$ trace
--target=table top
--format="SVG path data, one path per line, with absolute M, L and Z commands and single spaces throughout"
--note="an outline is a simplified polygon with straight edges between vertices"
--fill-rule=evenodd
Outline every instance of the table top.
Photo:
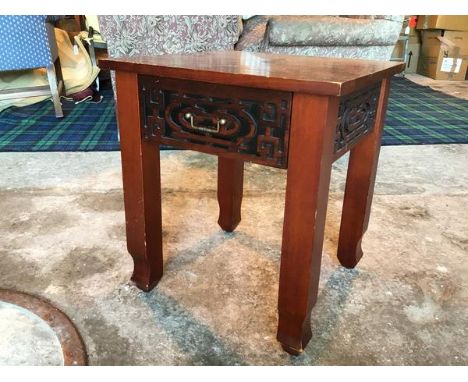
M 221 51 L 198 54 L 185 54 L 99 59 L 99 68 L 132 72 L 141 74 L 188 80 L 193 80 L 219 84 L 232 85 L 336 96 L 349 94 L 356 90 L 370 85 L 404 70 L 405 64 L 387 61 L 381 61 L 284 55 L 238 51 Z

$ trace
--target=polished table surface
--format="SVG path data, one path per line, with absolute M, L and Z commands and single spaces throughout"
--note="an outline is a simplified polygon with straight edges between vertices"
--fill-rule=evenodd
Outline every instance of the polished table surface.
M 317 299 L 330 178 L 333 161 L 345 153 L 350 152 L 337 252 L 340 263 L 347 268 L 355 267 L 362 256 L 361 243 L 368 226 L 374 186 L 391 77 L 404 69 L 404 63 L 278 55 L 229 51 L 191 55 L 173 55 L 100 60 L 100 68 L 116 70 L 118 121 L 121 139 L 122 168 L 126 222 L 127 247 L 134 260 L 133 281 L 146 292 L 156 286 L 163 274 L 162 221 L 159 148 L 161 144 L 218 155 L 218 179 L 219 227 L 231 233 L 241 221 L 241 207 L 245 161 L 286 169 L 287 173 L 278 299 L 278 322 L 277 339 L 285 350 L 292 354 L 302 353 L 311 338 L 311 311 Z
M 361 87 L 365 86 L 402 71 L 405 64 L 386 61 L 378 61 L 298 56 L 232 51 L 187 55 L 170 55 L 116 58 L 107 58 L 99 61 L 99 68 L 133 72 L 141 74 L 156 75 L 164 77 L 208 82 L 279 90 L 307 92 L 325 95 L 346 95 Z

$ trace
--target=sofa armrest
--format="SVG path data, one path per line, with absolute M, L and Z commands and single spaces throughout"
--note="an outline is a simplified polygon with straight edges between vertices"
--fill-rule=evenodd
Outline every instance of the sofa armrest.
M 268 22 L 270 16 L 262 15 L 256 15 L 244 20 L 243 25 L 242 33 L 238 41 L 235 46 L 235 50 L 249 51 L 256 52 L 260 51 L 264 40 L 267 26 Z

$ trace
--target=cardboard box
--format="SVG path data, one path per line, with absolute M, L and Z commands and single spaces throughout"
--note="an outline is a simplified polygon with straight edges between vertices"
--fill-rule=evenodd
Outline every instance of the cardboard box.
M 421 42 L 421 31 L 413 28 L 410 29 L 409 38 L 409 43 L 416 43 L 420 44 Z
M 405 41 L 403 40 L 398 40 L 395 45 L 391 56 L 391 60 L 395 61 L 400 60 L 400 61 L 404 61 L 404 55 Z
M 468 32 L 447 31 L 437 30 L 426 30 L 421 33 L 422 41 L 417 73 L 421 74 L 437 80 L 464 80 L 467 71 L 468 61 Z
M 407 60 L 406 64 L 405 73 L 416 73 L 417 71 L 420 54 L 421 44 L 419 43 L 413 43 L 409 42 L 408 47 Z
M 440 37 L 450 40 L 453 44 L 459 47 L 462 55 L 468 55 L 468 31 L 459 31 L 437 30 L 421 30 L 421 42 L 427 46 L 440 43 Z
M 421 44 L 418 42 L 415 43 L 410 40 L 408 42 L 406 56 L 406 66 L 404 72 L 407 73 L 416 73 L 417 69 L 420 52 Z M 392 53 L 391 60 L 396 61 L 403 61 L 404 51 L 404 41 L 400 41 L 396 44 Z
M 428 15 L 426 16 L 418 16 L 418 20 L 417 24 L 416 29 L 439 29 L 461 31 L 468 31 L 468 15 Z

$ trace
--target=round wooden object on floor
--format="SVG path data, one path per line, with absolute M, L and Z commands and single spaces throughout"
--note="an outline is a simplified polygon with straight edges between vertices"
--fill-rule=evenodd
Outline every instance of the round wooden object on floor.
M 45 300 L 22 292 L 0 289 L 0 302 L 4 302 L 24 309 L 38 316 L 45 324 L 51 328 L 60 343 L 63 355 L 63 364 L 66 366 L 83 366 L 87 364 L 87 359 L 86 350 L 82 339 L 75 326 L 65 314 Z

